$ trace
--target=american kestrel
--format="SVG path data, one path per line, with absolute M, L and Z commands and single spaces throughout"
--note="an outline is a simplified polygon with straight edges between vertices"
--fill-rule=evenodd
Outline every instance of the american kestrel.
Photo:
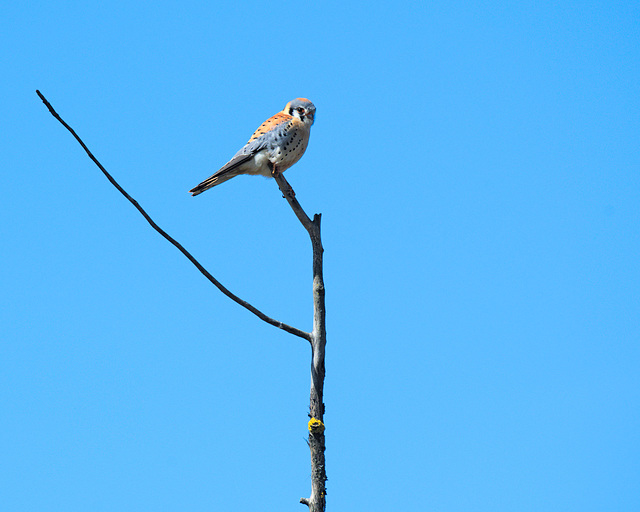
M 272 176 L 272 172 L 283 172 L 297 162 L 303 155 L 307 147 L 316 109 L 313 103 L 305 98 L 296 98 L 288 103 L 283 110 L 268 119 L 257 129 L 244 147 L 238 151 L 232 159 L 214 174 L 189 191 L 194 197 L 210 188 L 241 174 Z

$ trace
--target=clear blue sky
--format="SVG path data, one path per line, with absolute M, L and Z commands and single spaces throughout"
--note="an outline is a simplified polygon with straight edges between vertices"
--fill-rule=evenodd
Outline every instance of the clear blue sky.
M 193 199 L 186 191 L 227 162 L 260 123 L 297 95 L 310 98 L 318 107 L 309 150 L 286 175 L 308 213 L 322 212 L 328 318 L 326 401 L 328 511 L 640 511 L 640 8 L 637 2 L 321 2 L 5 2 L 0 8 L 2 60 L 0 241 L 2 245 L 0 327 L 0 502 L 6 511 L 302 511 L 298 498 L 309 495 L 309 455 L 306 442 L 310 352 L 305 342 L 260 321 L 217 291 L 117 193 L 35 95 L 38 87 L 126 189 L 225 285 L 270 315 L 306 330 L 312 326 L 310 242 L 272 180 L 242 176 Z

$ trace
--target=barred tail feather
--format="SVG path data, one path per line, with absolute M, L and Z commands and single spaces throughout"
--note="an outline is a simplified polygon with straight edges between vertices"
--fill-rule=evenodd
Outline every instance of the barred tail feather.
M 199 194 L 242 173 L 241 166 L 252 158 L 253 158 L 253 154 L 242 154 L 235 157 L 219 170 L 211 176 L 189 191 L 194 196 Z
M 217 173 L 208 178 L 189 191 L 193 196 L 198 195 L 205 191 L 230 179 L 240 174 L 239 172 L 231 170 L 233 171 L 228 171 L 223 174 L 219 174 Z

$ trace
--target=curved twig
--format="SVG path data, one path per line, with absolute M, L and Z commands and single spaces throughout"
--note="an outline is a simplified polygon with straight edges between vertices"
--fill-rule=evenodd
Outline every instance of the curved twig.
M 79 143 L 91 159 L 99 168 L 114 187 L 135 207 L 151 226 L 156 231 L 164 238 L 173 245 L 214 285 L 225 295 L 235 302 L 248 310 L 265 322 L 281 329 L 289 333 L 302 338 L 310 342 L 312 341 L 312 334 L 299 329 L 274 319 L 268 316 L 247 302 L 235 295 L 225 287 L 206 270 L 182 245 L 169 235 L 155 223 L 142 207 L 120 186 L 95 157 L 76 133 L 57 113 L 52 106 L 39 90 L 35 90 L 37 94 L 51 113 L 74 137 Z

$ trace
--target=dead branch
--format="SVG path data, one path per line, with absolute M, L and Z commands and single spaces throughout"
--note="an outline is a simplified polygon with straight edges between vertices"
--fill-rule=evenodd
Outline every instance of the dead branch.
M 317 213 L 311 221 L 295 197 L 294 191 L 282 174 L 274 170 L 273 175 L 283 195 L 310 236 L 313 253 L 313 304 L 314 308 L 313 331 L 309 333 L 275 320 L 269 317 L 247 302 L 241 299 L 231 292 L 218 281 L 178 242 L 157 225 L 146 212 L 114 179 L 99 162 L 72 128 L 61 118 L 39 90 L 35 91 L 51 113 L 74 137 L 110 182 L 141 214 L 155 231 L 177 248 L 201 273 L 225 295 L 254 314 L 267 323 L 309 341 L 312 349 L 311 384 L 308 428 L 309 432 L 309 444 L 311 455 L 312 489 L 310 498 L 301 498 L 300 502 L 308 506 L 311 512 L 325 512 L 326 502 L 325 437 L 323 391 L 325 372 L 325 351 L 326 339 L 325 316 L 325 293 L 323 277 L 323 249 L 321 241 L 321 215 Z
M 270 317 L 265 314 L 246 301 L 235 295 L 224 286 L 214 277 L 178 242 L 157 225 L 136 200 L 131 197 L 116 181 L 106 170 L 91 152 L 76 133 L 58 114 L 52 106 L 38 89 L 36 92 L 50 112 L 74 137 L 79 143 L 91 159 L 98 167 L 114 187 L 135 207 L 151 226 L 156 231 L 164 238 L 174 246 L 214 285 L 225 295 L 235 302 L 248 310 L 265 322 L 311 342 L 312 334 L 286 324 Z

